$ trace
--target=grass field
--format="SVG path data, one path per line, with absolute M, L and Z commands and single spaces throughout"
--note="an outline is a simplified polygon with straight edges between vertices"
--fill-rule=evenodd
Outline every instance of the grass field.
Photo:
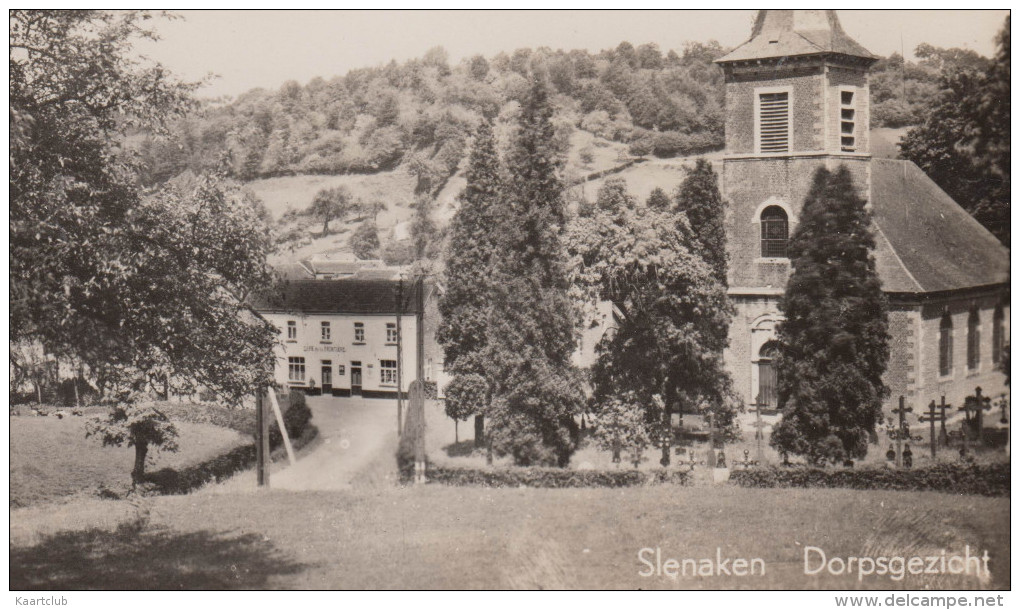
M 98 439 L 85 437 L 85 417 L 66 417 L 60 420 L 54 417 L 10 416 L 10 507 L 26 506 L 62 499 L 80 492 L 94 494 L 101 485 L 115 490 L 130 486 L 130 473 L 133 467 L 134 449 L 126 447 L 102 447 Z M 179 468 L 209 459 L 247 441 L 245 437 L 235 431 L 207 424 L 176 422 L 179 435 L 177 453 L 150 452 L 151 462 L 146 468 L 153 470 L 165 467 Z
M 34 519 L 34 531 L 60 514 L 20 510 L 12 511 L 11 588 L 59 589 L 92 588 L 270 588 L 293 589 L 404 588 L 662 588 L 935 589 L 1009 588 L 1009 500 L 919 492 L 859 492 L 844 490 L 756 490 L 731 487 L 687 488 L 670 486 L 625 489 L 500 489 L 429 487 L 342 492 L 270 492 L 154 498 L 143 507 L 148 519 L 132 521 L 123 501 L 108 501 L 106 511 L 95 508 L 96 501 L 77 512 L 74 529 L 33 539 L 17 527 Z M 919 555 L 989 551 L 992 579 L 958 576 L 909 576 L 898 582 L 886 576 L 805 576 L 804 546 L 822 548 L 829 557 Z M 640 576 L 648 567 L 637 559 L 639 550 L 659 547 L 664 558 L 715 558 L 717 547 L 723 557 L 763 560 L 765 576 Z M 111 514 L 123 514 L 119 529 Z

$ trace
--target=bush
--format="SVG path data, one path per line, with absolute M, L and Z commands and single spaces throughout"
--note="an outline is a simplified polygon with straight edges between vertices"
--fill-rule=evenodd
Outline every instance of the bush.
M 300 391 L 292 391 L 289 395 L 288 405 L 283 413 L 284 425 L 291 440 L 301 437 L 312 418 L 312 414 L 307 404 L 305 394 Z M 277 423 L 274 418 L 270 425 L 270 446 L 274 448 L 280 446 L 283 440 Z
M 866 468 L 858 469 L 784 468 L 775 467 L 734 471 L 729 480 L 743 487 L 767 488 L 788 487 L 819 488 L 879 489 L 905 491 L 935 491 L 961 494 L 1008 497 L 1010 493 L 1010 467 L 1008 463 L 983 465 L 965 464 L 939 464 L 923 468 L 904 470 Z
M 689 481 L 689 472 L 658 470 L 649 472 L 634 470 L 575 470 L 555 468 L 515 468 L 483 469 L 453 468 L 429 465 L 427 472 L 427 480 L 432 483 L 461 486 L 512 487 L 557 488 L 608 487 L 612 488 L 639 486 L 653 484 L 665 484 L 686 485 Z M 402 471 L 402 480 L 407 480 L 406 472 Z

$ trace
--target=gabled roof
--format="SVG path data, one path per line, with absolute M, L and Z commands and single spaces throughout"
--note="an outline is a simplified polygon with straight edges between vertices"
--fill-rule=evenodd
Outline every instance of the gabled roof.
M 261 312 L 372 314 L 396 314 L 399 300 L 401 312 L 407 314 L 417 313 L 419 283 L 411 280 L 402 281 L 350 279 L 328 280 L 311 280 L 283 281 L 253 299 L 253 308 Z
M 912 162 L 888 159 L 872 159 L 871 164 L 871 202 L 876 233 L 876 266 L 886 292 L 911 293 L 949 291 L 1004 283 L 1009 281 L 1009 250 L 959 205 Z
M 834 10 L 760 10 L 757 15 L 750 39 L 716 62 L 721 63 L 806 55 L 837 54 L 873 60 L 879 59 L 846 34 L 843 30 Z

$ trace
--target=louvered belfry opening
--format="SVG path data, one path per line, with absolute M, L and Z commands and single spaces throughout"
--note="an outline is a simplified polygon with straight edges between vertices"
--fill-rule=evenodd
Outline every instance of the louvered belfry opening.
M 789 132 L 790 128 L 789 113 L 789 92 L 779 92 L 777 93 L 761 93 L 759 99 L 759 119 L 760 153 L 780 153 L 789 152 Z

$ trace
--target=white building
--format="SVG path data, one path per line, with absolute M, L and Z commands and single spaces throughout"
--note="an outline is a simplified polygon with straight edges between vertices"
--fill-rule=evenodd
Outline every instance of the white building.
M 305 389 L 308 393 L 387 398 L 397 397 L 398 379 L 404 393 L 416 377 L 419 308 L 424 299 L 419 299 L 417 282 L 408 281 L 348 279 L 338 280 L 310 280 L 283 281 L 273 294 L 264 295 L 256 305 L 257 311 L 280 330 L 280 342 L 276 349 L 275 381 L 284 387 Z

